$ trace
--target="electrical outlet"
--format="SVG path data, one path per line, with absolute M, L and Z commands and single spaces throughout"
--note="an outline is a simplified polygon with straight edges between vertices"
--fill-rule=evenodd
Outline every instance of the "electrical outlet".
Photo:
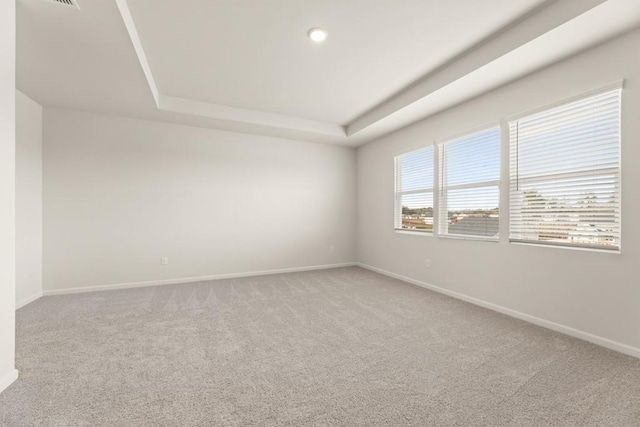
M 169 260 L 167 256 L 163 256 L 162 258 L 161 256 L 161 265 L 167 265 L 169 264 Z
M 431 268 L 431 260 L 428 258 L 426 258 L 425 261 L 425 268 Z
M 334 245 L 333 247 L 332 245 L 329 249 L 330 254 L 331 253 L 334 253 L 335 251 Z

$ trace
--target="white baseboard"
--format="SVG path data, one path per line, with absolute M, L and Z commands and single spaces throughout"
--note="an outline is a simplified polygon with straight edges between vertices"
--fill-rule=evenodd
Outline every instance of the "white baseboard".
M 186 283 L 225 279 L 268 275 L 297 272 L 337 268 L 353 266 L 358 264 L 354 262 L 312 266 L 296 267 L 270 270 L 234 273 L 222 274 L 206 276 L 166 279 L 125 283 L 72 288 L 49 290 L 45 290 L 42 295 L 46 296 L 70 294 L 110 290 L 126 289 L 153 286 Z
M 40 291 L 28 297 L 21 300 L 16 303 L 16 310 L 23 307 L 28 304 L 38 299 L 43 296 L 43 291 Z
M 18 370 L 14 369 L 8 373 L 2 378 L 0 378 L 0 393 L 3 391 L 13 383 L 18 378 L 19 374 Z
M 469 296 L 395 273 L 363 263 L 355 263 L 360 267 L 428 289 L 463 301 L 507 315 L 558 332 L 628 355 L 638 358 L 640 358 L 640 348 L 638 348 L 602 337 L 567 326 L 540 318 Z

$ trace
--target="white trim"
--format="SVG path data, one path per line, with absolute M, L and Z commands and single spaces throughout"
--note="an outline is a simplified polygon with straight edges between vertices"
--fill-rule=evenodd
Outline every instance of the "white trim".
M 123 19 L 126 28 L 132 43 L 140 64 L 157 107 L 159 107 L 160 98 L 160 94 L 156 84 L 148 61 L 141 41 L 128 5 L 127 0 L 116 0 L 116 4 Z
M 307 271 L 328 269 L 354 266 L 358 264 L 354 262 L 321 265 L 297 267 L 269 270 L 246 272 L 221 274 L 205 276 L 166 279 L 115 284 L 60 289 L 48 290 L 43 291 L 44 296 L 60 295 L 102 291 L 124 289 L 164 285 L 177 284 L 225 279 L 258 276 Z
M 43 291 L 39 291 L 34 294 L 26 298 L 24 298 L 16 303 L 16 310 L 17 310 L 38 299 L 43 296 Z
M 537 240 L 513 239 L 509 238 L 509 244 L 528 246 L 562 249 L 576 250 L 580 251 L 595 252 L 612 254 L 616 254 L 620 255 L 621 251 L 619 247 L 610 249 L 605 249 L 594 246 L 593 247 L 576 245 L 574 244 L 553 244 L 552 242 L 548 242 Z
M 508 243 L 510 228 L 510 192 L 511 162 L 510 141 L 510 131 L 508 123 L 504 120 L 501 120 L 500 129 L 500 174 L 499 195 L 499 241 L 502 243 Z M 507 207 L 506 209 L 500 207 Z
M 437 238 L 456 240 L 474 241 L 489 242 L 500 243 L 500 238 L 498 237 L 475 236 L 475 235 L 451 234 L 439 234 Z
M 424 236 L 433 237 L 435 233 L 428 231 L 421 231 L 409 229 L 402 229 L 394 228 L 394 232 L 398 234 L 416 235 L 420 236 Z
M 586 332 L 564 325 L 537 317 L 511 309 L 466 295 L 414 279 L 363 263 L 356 263 L 360 267 L 372 271 L 415 285 L 461 300 L 488 309 L 558 332 L 628 355 L 633 357 L 640 358 L 640 348 L 633 347 L 628 345 Z
M 205 117 L 271 127 L 294 130 L 338 137 L 346 137 L 345 130 L 341 125 L 268 112 L 241 108 L 184 98 L 160 94 L 158 104 L 159 110 Z
M 7 388 L 15 381 L 16 381 L 19 376 L 19 374 L 18 370 L 14 369 L 11 371 L 6 375 L 2 378 L 0 380 L 0 393 L 4 391 Z

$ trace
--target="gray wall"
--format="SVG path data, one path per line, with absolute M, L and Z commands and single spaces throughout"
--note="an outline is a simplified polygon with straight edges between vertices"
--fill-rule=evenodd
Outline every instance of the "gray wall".
M 17 378 L 17 372 L 14 367 L 15 355 L 15 196 L 15 38 L 15 1 L 2 1 L 0 5 L 0 392 Z
M 42 120 L 43 116 L 42 107 L 22 93 L 17 90 L 16 95 L 16 303 L 18 308 L 23 305 L 42 295 L 42 152 Z
M 278 139 L 58 109 L 44 108 L 44 291 L 96 286 L 332 264 L 355 261 L 356 151 L 350 148 Z M 169 265 L 161 266 L 161 256 L 169 257 Z
M 638 265 L 640 258 L 640 170 L 637 166 L 640 153 L 640 56 L 636 54 L 640 41 L 640 30 L 613 41 L 397 132 L 358 149 L 358 258 L 360 262 L 512 310 L 640 349 L 640 275 Z M 622 254 L 616 254 L 524 245 L 509 244 L 504 231 L 500 243 L 456 240 L 397 233 L 393 230 L 394 155 L 413 148 L 424 146 L 471 129 L 607 85 L 621 78 L 627 79 L 623 94 L 622 152 L 623 166 L 623 183 Z M 503 179 L 501 200 L 503 232 L 508 221 L 507 202 L 508 181 Z M 432 268 L 425 268 L 426 257 L 431 258 Z

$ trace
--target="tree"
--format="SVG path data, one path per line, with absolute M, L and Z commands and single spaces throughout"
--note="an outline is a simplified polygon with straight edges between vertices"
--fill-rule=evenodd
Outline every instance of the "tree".
M 543 212 L 547 205 L 547 200 L 542 196 L 538 190 L 532 189 L 523 192 L 524 204 L 522 211 L 529 214 L 526 216 L 531 218 L 543 216 Z
M 406 206 L 402 206 L 402 215 L 405 216 L 413 216 L 432 217 L 433 215 L 433 208 L 431 207 L 417 208 L 410 208 Z

